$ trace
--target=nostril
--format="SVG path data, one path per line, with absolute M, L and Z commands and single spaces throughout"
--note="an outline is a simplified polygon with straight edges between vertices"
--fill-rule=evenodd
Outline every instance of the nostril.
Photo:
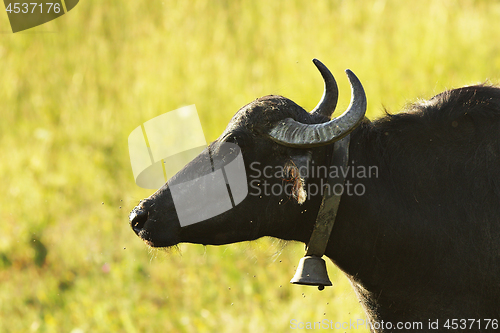
M 145 223 L 146 223 L 148 216 L 148 212 L 144 210 L 140 209 L 134 209 L 131 213 L 129 217 L 131 226 L 136 233 L 140 232 L 143 228 Z

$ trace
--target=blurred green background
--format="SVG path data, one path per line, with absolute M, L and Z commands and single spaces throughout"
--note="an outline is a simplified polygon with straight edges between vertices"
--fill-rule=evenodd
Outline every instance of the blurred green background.
M 143 198 L 153 193 L 135 186 L 126 145 L 129 133 L 143 122 L 184 105 L 196 104 L 207 139 L 216 139 L 237 109 L 256 98 L 270 93 L 285 95 L 310 110 L 322 96 L 323 83 L 311 59 L 321 59 L 337 78 L 340 90 L 339 110 L 347 106 L 351 95 L 343 70 L 350 67 L 364 84 L 369 103 L 368 116 L 373 119 L 382 115 L 384 107 L 395 113 L 410 101 L 433 96 L 445 89 L 481 82 L 497 83 L 500 76 L 500 4 L 496 1 L 421 0 L 338 1 L 104 1 L 82 0 L 72 11 L 57 20 L 23 32 L 12 34 L 6 13 L 0 15 L 0 186 L 0 332 L 290 332 L 290 319 L 305 322 L 326 319 L 341 322 L 365 318 L 351 287 L 341 272 L 328 262 L 333 287 L 320 292 L 310 287 L 293 286 L 288 283 L 303 252 L 303 244 L 283 244 L 273 239 L 216 247 L 181 245 L 179 251 L 149 250 L 128 227 L 128 212 Z M 342 331 L 368 332 L 366 328 Z

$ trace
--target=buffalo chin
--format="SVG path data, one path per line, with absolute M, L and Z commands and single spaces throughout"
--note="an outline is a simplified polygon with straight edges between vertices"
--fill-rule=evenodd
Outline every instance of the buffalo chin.
M 167 248 L 177 246 L 179 243 L 178 239 L 174 238 L 175 237 L 170 238 L 160 239 L 152 239 L 151 237 L 151 233 L 146 230 L 142 230 L 138 235 L 148 246 L 155 248 Z

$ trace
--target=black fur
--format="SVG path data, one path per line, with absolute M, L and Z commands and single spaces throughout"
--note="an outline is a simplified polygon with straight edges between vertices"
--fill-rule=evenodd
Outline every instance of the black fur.
M 352 134 L 351 151 L 352 160 L 359 165 L 378 165 L 379 178 L 366 180 L 367 193 L 361 198 L 343 197 L 338 218 L 332 233 L 348 237 L 334 237 L 329 248 L 329 255 L 352 279 L 361 298 L 374 321 L 389 320 L 393 322 L 412 320 L 426 322 L 438 319 L 443 325 L 447 318 L 500 318 L 500 157 L 500 89 L 488 86 L 472 86 L 446 92 L 436 96 L 429 101 L 411 105 L 406 112 L 387 116 L 372 123 L 366 122 Z

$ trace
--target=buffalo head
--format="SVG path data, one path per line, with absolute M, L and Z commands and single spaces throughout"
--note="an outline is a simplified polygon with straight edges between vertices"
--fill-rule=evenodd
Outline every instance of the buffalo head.
M 306 170 L 312 165 L 325 165 L 334 143 L 349 134 L 363 119 L 366 108 L 366 99 L 362 85 L 352 71 L 346 70 L 352 89 L 352 98 L 350 106 L 340 117 L 330 119 L 337 103 L 338 95 L 337 85 L 330 71 L 316 58 L 314 62 L 325 80 L 325 89 L 322 99 L 310 114 L 292 101 L 281 96 L 265 96 L 246 105 L 236 113 L 221 136 L 213 142 L 198 156 L 188 164 L 155 193 L 140 203 L 130 214 L 130 223 L 134 232 L 152 247 L 169 247 L 181 242 L 217 245 L 252 240 L 265 236 L 271 236 L 286 240 L 307 241 L 311 233 L 321 200 L 321 188 L 324 175 L 316 175 Z M 236 205 L 232 196 L 233 209 L 222 209 L 226 198 L 219 198 L 217 194 L 207 193 L 209 203 L 190 202 L 193 193 L 205 190 L 206 183 L 199 180 L 241 154 L 246 177 L 244 182 L 249 192 Z M 220 213 L 183 226 L 179 215 L 193 214 L 214 209 Z M 181 191 L 177 204 L 172 191 Z M 314 191 L 307 191 L 314 185 Z M 178 212 L 180 205 L 183 211 Z

